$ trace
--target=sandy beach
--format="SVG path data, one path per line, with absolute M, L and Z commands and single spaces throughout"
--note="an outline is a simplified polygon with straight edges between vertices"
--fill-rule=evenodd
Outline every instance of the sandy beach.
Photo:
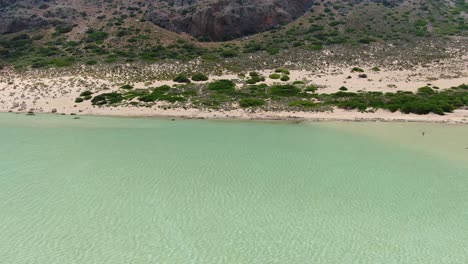
M 131 81 L 123 75 L 106 73 L 99 69 L 82 66 L 82 74 L 64 75 L 57 75 L 53 70 L 45 71 L 33 71 L 19 72 L 6 68 L 0 71 L 0 112 L 25 112 L 88 115 L 141 116 L 181 117 L 186 118 L 245 119 L 273 120 L 278 119 L 331 120 L 346 120 L 350 121 L 371 120 L 459 123 L 468 123 L 468 110 L 457 110 L 453 113 L 442 116 L 433 114 L 427 115 L 419 115 L 396 113 L 381 110 L 370 112 L 347 111 L 340 109 L 325 112 L 277 111 L 264 111 L 252 109 L 241 109 L 233 105 L 233 109 L 215 110 L 173 105 L 163 102 L 159 102 L 150 107 L 137 107 L 129 104 L 114 107 L 106 106 L 99 107 L 91 105 L 90 100 L 79 104 L 74 101 L 82 91 L 93 90 L 96 94 L 118 91 L 122 85 L 130 83 L 137 89 L 146 89 L 163 85 L 177 85 L 172 80 L 157 80 Z M 333 65 L 319 70 L 290 70 L 290 82 L 301 81 L 319 87 L 318 93 L 333 93 L 339 91 L 340 87 L 345 86 L 350 92 L 367 91 L 392 92 L 401 91 L 410 91 L 415 92 L 418 88 L 428 85 L 442 89 L 468 83 L 468 56 L 437 61 L 430 64 L 416 66 L 410 70 L 396 67 L 382 68 L 378 71 L 373 71 L 371 65 L 360 66 L 365 72 L 366 78 L 359 77 L 360 73 L 351 71 L 354 65 Z M 218 75 L 210 75 L 210 81 L 222 79 L 234 80 L 239 86 L 246 79 L 237 73 L 226 72 Z M 270 85 L 282 82 L 268 77 L 275 69 L 257 71 L 267 78 L 264 83 Z M 157 71 L 156 66 L 148 66 L 147 71 Z M 123 66 L 122 73 L 127 70 Z

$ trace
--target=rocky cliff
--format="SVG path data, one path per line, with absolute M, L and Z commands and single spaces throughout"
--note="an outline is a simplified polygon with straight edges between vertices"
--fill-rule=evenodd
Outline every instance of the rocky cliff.
M 304 14 L 313 4 L 315 0 L 197 0 L 169 0 L 155 3 L 148 9 L 146 16 L 147 19 L 157 25 L 172 31 L 181 32 L 185 32 L 193 36 L 204 39 L 217 40 L 228 40 L 274 28 L 276 26 L 288 23 Z

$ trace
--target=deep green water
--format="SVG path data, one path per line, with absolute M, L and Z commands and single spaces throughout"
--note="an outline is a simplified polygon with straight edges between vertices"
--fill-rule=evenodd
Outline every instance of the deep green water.
M 468 263 L 468 126 L 384 123 L 310 123 L 298 124 L 282 123 L 185 120 L 135 119 L 95 117 L 82 117 L 79 121 L 66 116 L 0 114 L 0 263 L 16 264 L 121 263 L 373 263 Z

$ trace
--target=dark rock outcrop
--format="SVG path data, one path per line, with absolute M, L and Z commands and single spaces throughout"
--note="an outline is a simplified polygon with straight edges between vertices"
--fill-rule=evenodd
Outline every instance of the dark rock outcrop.
M 149 9 L 146 15 L 146 19 L 159 26 L 172 31 L 181 32 L 185 32 L 195 37 L 210 40 L 228 40 L 240 37 L 271 29 L 279 25 L 288 23 L 303 15 L 312 5 L 316 1 L 312 0 L 167 0 L 154 3 Z

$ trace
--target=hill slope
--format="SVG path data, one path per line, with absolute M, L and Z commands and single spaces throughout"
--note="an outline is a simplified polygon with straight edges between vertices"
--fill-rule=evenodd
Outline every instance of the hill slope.
M 265 52 L 274 55 L 284 50 L 293 49 L 321 50 L 325 45 L 348 44 L 367 44 L 373 42 L 404 41 L 428 37 L 434 38 L 466 35 L 468 4 L 463 0 L 347 0 L 343 1 L 331 0 L 238 0 L 234 1 L 220 0 L 109 0 L 105 1 L 89 0 L 0 0 L 0 64 L 32 65 L 37 68 L 49 65 L 66 66 L 78 61 L 94 64 L 101 62 L 131 62 L 137 60 L 152 62 L 163 59 L 190 59 L 201 57 L 210 60 L 233 57 L 242 53 Z M 199 41 L 240 38 L 244 36 L 249 37 L 227 42 L 205 43 Z

